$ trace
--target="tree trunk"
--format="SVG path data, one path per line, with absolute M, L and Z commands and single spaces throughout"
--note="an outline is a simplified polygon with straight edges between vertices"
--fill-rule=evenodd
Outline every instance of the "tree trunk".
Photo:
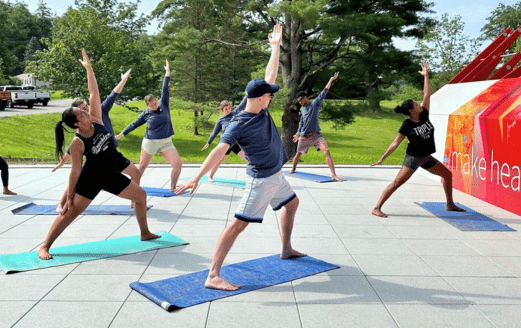
M 283 39 L 283 44 L 285 51 L 281 51 L 281 61 L 282 77 L 284 87 L 290 90 L 286 105 L 284 107 L 284 112 L 282 119 L 281 137 L 286 150 L 287 156 L 291 159 L 296 154 L 297 144 L 292 141 L 294 135 L 298 129 L 299 117 L 299 113 L 295 97 L 302 77 L 302 55 L 300 43 L 303 36 L 301 26 L 299 22 L 293 19 L 287 17 L 286 20 L 284 35 L 289 39 Z

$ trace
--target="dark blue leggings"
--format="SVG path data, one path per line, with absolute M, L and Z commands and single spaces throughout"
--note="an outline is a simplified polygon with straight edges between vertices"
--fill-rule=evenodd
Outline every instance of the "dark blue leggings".
M 0 156 L 0 164 L 1 178 L 4 189 L 8 187 L 8 181 L 9 175 L 8 170 L 8 166 L 4 159 Z

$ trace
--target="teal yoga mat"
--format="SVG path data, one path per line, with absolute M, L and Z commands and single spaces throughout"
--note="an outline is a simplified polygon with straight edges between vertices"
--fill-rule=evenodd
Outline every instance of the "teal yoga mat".
M 157 249 L 188 244 L 187 242 L 180 238 L 169 233 L 163 231 L 158 233 L 162 238 L 146 241 L 141 241 L 139 236 L 134 236 L 111 239 L 87 243 L 51 248 L 50 252 L 54 259 L 44 261 L 38 258 L 36 251 L 4 255 L 0 255 L 0 269 L 5 273 L 26 271 L 51 267 L 87 261 L 137 253 Z
M 244 189 L 246 185 L 246 182 L 241 180 L 229 179 L 217 177 L 214 177 L 213 180 L 214 180 L 213 184 L 228 186 L 229 187 L 240 188 Z M 207 176 L 203 176 L 199 182 L 204 183 L 210 183 Z M 191 177 L 187 177 L 189 178 L 184 178 L 181 180 L 187 181 L 191 179 Z

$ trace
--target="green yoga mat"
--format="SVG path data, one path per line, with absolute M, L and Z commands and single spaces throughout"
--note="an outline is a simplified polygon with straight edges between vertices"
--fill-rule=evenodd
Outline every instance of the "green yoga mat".
M 50 252 L 53 258 L 49 260 L 42 260 L 38 258 L 36 251 L 4 255 L 0 255 L 0 269 L 5 273 L 26 271 L 51 267 L 87 261 L 136 253 L 157 249 L 189 244 L 180 238 L 163 231 L 158 233 L 162 238 L 146 241 L 141 241 L 139 236 L 134 236 L 111 239 L 87 243 L 51 248 Z

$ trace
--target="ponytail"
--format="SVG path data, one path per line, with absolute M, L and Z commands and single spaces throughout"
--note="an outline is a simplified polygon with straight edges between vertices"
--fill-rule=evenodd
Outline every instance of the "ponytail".
M 405 115 L 408 116 L 410 115 L 410 110 L 414 108 L 414 101 L 411 99 L 406 99 L 402 104 L 395 107 L 394 110 L 395 113 L 400 113 Z
M 55 132 L 56 144 L 55 155 L 58 161 L 62 159 L 64 154 L 63 151 L 64 139 L 64 130 L 69 133 L 73 133 L 67 130 L 63 125 L 64 123 L 70 128 L 75 129 L 76 127 L 75 125 L 78 121 L 76 116 L 73 111 L 72 107 L 65 110 L 62 114 L 62 120 L 58 121 L 55 127 Z

